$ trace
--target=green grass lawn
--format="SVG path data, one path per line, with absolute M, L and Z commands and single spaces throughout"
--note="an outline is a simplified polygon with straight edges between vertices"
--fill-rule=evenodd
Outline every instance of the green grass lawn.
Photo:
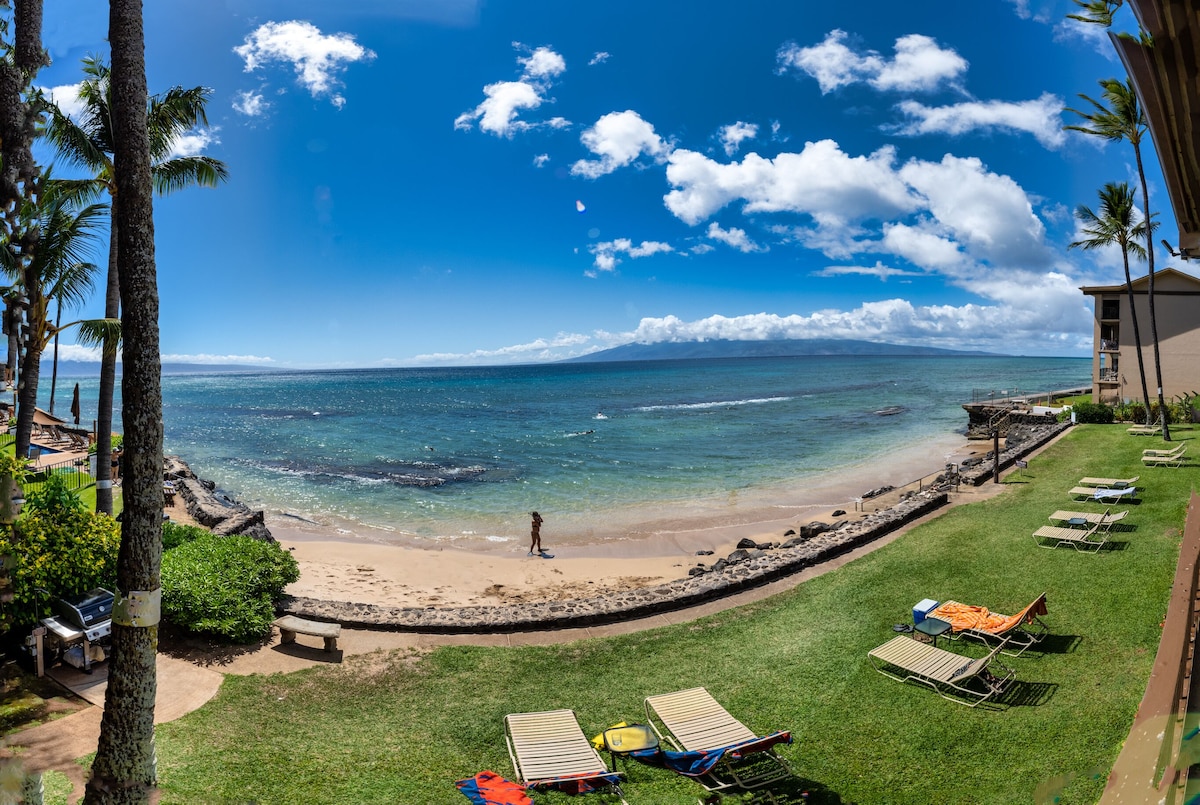
M 165 803 L 225 802 L 304 803 L 465 803 L 452 782 L 486 768 L 513 777 L 503 738 L 502 717 L 511 712 L 572 708 L 589 736 L 621 720 L 643 721 L 642 697 L 702 684 L 749 727 L 760 732 L 791 728 L 796 743 L 781 750 L 800 777 L 780 790 L 782 801 L 834 803 L 1032 803 L 1036 786 L 1072 774 L 1057 803 L 1095 803 L 1132 720 L 1151 670 L 1175 565 L 1187 498 L 1197 469 L 1143 469 L 1138 456 L 1152 440 L 1130 438 L 1122 425 L 1076 427 L 1018 474 L 1006 494 L 949 511 L 860 560 L 763 602 L 682 625 L 623 637 L 528 648 L 446 647 L 423 656 L 383 654 L 292 674 L 227 678 L 218 696 L 198 711 L 158 728 L 158 767 Z M 1009 615 L 1047 591 L 1051 634 L 1039 649 L 1007 660 L 1018 680 L 996 709 L 962 707 L 920 686 L 898 683 L 871 670 L 866 652 L 894 636 L 891 625 L 911 619 L 911 606 L 925 597 L 981 604 Z M 1072 503 L 1064 493 L 1083 476 L 1142 476 L 1145 492 L 1126 520 L 1131 526 L 1098 555 L 1037 548 L 1031 535 L 1054 509 L 1099 509 L 1095 503 Z M 630 803 L 692 803 L 703 792 L 697 782 L 633 763 L 624 788 Z M 979 644 L 942 641 L 940 645 L 979 657 Z M 567 803 L 566 795 L 537 793 L 537 803 Z

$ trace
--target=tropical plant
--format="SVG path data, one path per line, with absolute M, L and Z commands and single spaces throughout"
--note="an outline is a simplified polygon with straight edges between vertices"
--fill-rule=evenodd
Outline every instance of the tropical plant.
M 197 633 L 224 637 L 237 642 L 253 641 L 269 633 L 275 614 L 275 604 L 286 586 L 299 578 L 298 566 L 294 557 L 277 544 L 242 535 L 221 536 L 205 533 L 166 552 L 162 561 L 163 615 L 171 623 Z
M 78 90 L 84 109 L 73 119 L 51 104 L 45 135 L 64 160 L 93 174 L 89 183 L 94 192 L 116 197 L 117 186 L 114 162 L 114 135 L 112 109 L 112 71 L 99 56 L 83 59 L 84 80 Z M 207 125 L 205 108 L 212 90 L 202 87 L 187 88 L 175 87 L 163 94 L 148 99 L 146 119 L 148 128 L 152 183 L 160 195 L 195 185 L 212 187 L 229 177 L 224 162 L 205 156 L 175 156 L 173 151 L 180 137 L 198 125 Z M 112 514 L 111 470 L 111 441 L 116 369 L 116 342 L 107 342 L 102 351 L 97 423 L 97 509 Z M 111 217 L 105 311 L 106 318 L 118 318 L 120 309 L 120 277 L 122 261 L 118 246 L 119 236 L 114 203 Z
M 1155 273 L 1155 261 L 1153 239 L 1153 215 L 1150 211 L 1147 180 L 1142 156 L 1141 144 L 1148 127 L 1131 80 L 1111 78 L 1099 81 L 1102 91 L 1102 101 L 1080 94 L 1091 107 L 1090 111 L 1066 109 L 1086 120 L 1085 124 L 1064 127 L 1111 141 L 1127 141 L 1133 148 L 1141 190 L 1143 219 L 1150 223 L 1141 234 L 1147 239 L 1145 250 L 1148 268 L 1148 281 L 1147 294 L 1159 408 L 1164 441 L 1171 441 L 1166 419 L 1166 403 L 1163 395 L 1160 350 L 1156 319 L 1154 291 Z M 1107 5 L 1114 8 L 1120 6 L 1109 0 Z
M 97 587 L 111 587 L 115 579 L 121 527 L 111 517 L 90 512 L 68 488 L 61 476 L 51 475 L 37 490 L 31 491 L 21 518 L 12 529 L 0 529 L 0 554 L 10 554 L 18 558 L 11 575 L 14 597 L 12 603 L 4 607 L 0 623 L 6 629 L 35 624 L 39 618 L 47 616 L 50 598 L 79 593 Z
M 162 546 L 164 553 L 183 544 L 191 542 L 212 532 L 199 526 L 177 523 L 170 521 L 164 521 L 162 531 Z
M 19 363 L 18 405 L 15 450 L 20 457 L 28 454 L 39 384 L 41 356 L 56 334 L 72 327 L 77 328 L 83 343 L 97 343 L 119 334 L 119 323 L 114 319 L 78 320 L 57 327 L 50 317 L 51 303 L 58 300 L 71 307 L 82 305 L 93 286 L 94 264 L 86 261 L 87 252 L 95 240 L 93 232 L 107 208 L 100 204 L 91 204 L 79 210 L 71 194 L 47 176 L 37 202 L 21 205 L 24 231 L 31 234 L 6 242 L 0 252 L 0 267 L 19 286 L 22 297 L 18 303 L 24 310 L 25 322 L 21 330 L 22 357 Z
M 1113 422 L 1113 409 L 1105 405 L 1091 402 L 1080 402 L 1072 408 L 1076 422 L 1080 424 L 1108 424 Z
M 1117 246 L 1121 252 L 1138 368 L 1147 419 L 1146 424 L 1150 424 L 1149 416 L 1150 402 L 1141 345 L 1141 339 L 1129 264 L 1130 252 L 1139 257 L 1145 257 L 1146 250 L 1138 241 L 1146 225 L 1144 221 L 1138 221 L 1135 215 L 1133 192 L 1126 183 L 1107 183 L 1099 192 L 1100 204 L 1098 213 L 1085 205 L 1080 205 L 1074 215 L 1084 226 L 1083 233 L 1087 238 L 1070 243 L 1068 248 L 1079 248 L 1091 250 Z

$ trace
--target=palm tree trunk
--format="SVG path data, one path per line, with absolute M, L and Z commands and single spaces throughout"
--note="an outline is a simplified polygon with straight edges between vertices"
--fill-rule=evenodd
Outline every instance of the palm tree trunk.
M 1154 286 L 1155 268 L 1152 221 L 1148 204 L 1148 191 L 1140 148 L 1135 146 L 1135 153 L 1143 199 L 1143 210 L 1146 220 L 1147 255 L 1148 261 L 1148 303 L 1159 409 L 1159 415 L 1163 440 L 1171 441 L 1167 412 L 1163 389 L 1159 343 L 1157 328 L 1154 298 Z
M 36 344 L 27 344 L 24 361 L 19 367 L 17 427 L 15 437 L 14 454 L 18 457 L 28 457 L 36 406 L 39 380 L 41 351 Z
M 111 467 L 114 393 L 115 388 L 117 344 L 106 341 L 102 351 L 96 431 L 96 511 L 110 515 L 114 512 Z M 117 200 L 113 194 L 110 210 L 110 242 L 105 310 L 105 317 L 113 319 L 120 317 L 120 305 Z
M 58 365 L 59 355 L 59 329 L 61 325 L 62 302 L 61 297 L 57 303 L 57 308 L 53 349 L 52 374 L 52 381 L 50 393 L 48 410 L 51 415 L 54 415 Z
M 112 55 L 112 82 L 118 234 L 122 268 L 120 279 L 123 338 L 123 421 L 125 425 L 124 505 L 117 585 L 121 599 L 137 597 L 157 604 L 160 600 L 162 489 L 162 404 L 156 279 L 143 26 L 141 0 L 111 0 L 109 36 Z M 84 799 L 85 805 L 147 803 L 155 785 L 154 718 L 159 606 L 152 606 L 153 616 L 137 623 L 114 607 L 112 639 L 114 648 L 98 747 Z

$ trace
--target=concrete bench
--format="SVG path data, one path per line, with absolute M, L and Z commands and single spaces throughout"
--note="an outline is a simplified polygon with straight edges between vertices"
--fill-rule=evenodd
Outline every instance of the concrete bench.
M 324 638 L 325 651 L 334 653 L 337 649 L 337 639 L 340 634 L 340 624 L 312 621 L 289 615 L 276 619 L 272 624 L 280 629 L 281 637 L 281 644 L 287 644 L 295 642 L 297 633 Z

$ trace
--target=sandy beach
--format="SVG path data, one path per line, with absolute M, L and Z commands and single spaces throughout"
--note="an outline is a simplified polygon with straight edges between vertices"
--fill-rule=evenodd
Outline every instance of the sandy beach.
M 587 597 L 684 578 L 697 562 L 710 562 L 733 551 L 745 537 L 760 542 L 782 542 L 785 532 L 815 520 L 827 522 L 855 518 L 892 504 L 902 490 L 917 487 L 910 482 L 942 472 L 949 455 L 954 462 L 986 453 L 992 445 L 952 436 L 946 443 L 900 448 L 884 463 L 828 471 L 820 484 L 789 490 L 780 501 L 733 506 L 723 512 L 709 504 L 697 506 L 697 511 L 676 510 L 657 517 L 643 512 L 632 524 L 626 516 L 617 533 L 602 533 L 596 540 L 556 542 L 552 514 L 544 512 L 543 545 L 553 558 L 529 556 L 527 533 L 500 544 L 429 544 L 388 542 L 270 514 L 267 523 L 275 538 L 298 559 L 301 579 L 287 588 L 287 593 L 325 600 L 397 606 L 436 607 L 493 605 Z M 882 486 L 898 486 L 897 490 L 856 504 L 853 499 Z

